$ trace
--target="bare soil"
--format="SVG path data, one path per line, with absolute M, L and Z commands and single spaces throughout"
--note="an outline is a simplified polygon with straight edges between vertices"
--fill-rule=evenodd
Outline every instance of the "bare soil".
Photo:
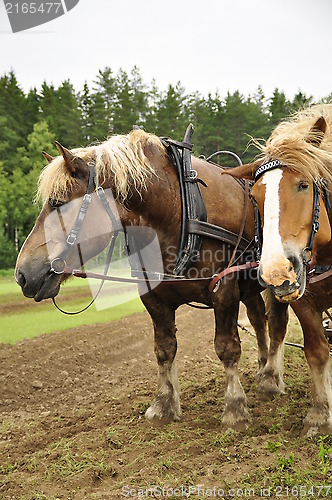
M 212 312 L 182 307 L 177 314 L 178 340 L 178 368 L 182 391 L 183 420 L 163 427 L 154 427 L 144 419 L 144 413 L 152 399 L 156 388 L 157 367 L 153 351 L 153 332 L 151 320 L 146 312 L 104 325 L 92 325 L 46 335 L 12 345 L 0 345 L 0 499 L 86 499 L 131 498 L 139 496 L 161 497 L 162 486 L 164 497 L 177 498 L 191 492 L 193 497 L 202 497 L 209 487 L 215 498 L 241 498 L 251 488 L 257 498 L 263 496 L 289 498 L 286 488 L 302 487 L 307 489 L 331 482 L 330 438 L 318 437 L 310 440 L 300 437 L 303 419 L 309 406 L 310 386 L 306 362 L 301 350 L 286 348 L 285 379 L 288 393 L 272 401 L 261 401 L 256 394 L 257 349 L 255 338 L 243 312 L 240 320 L 242 345 L 241 374 L 253 420 L 250 430 L 244 432 L 224 431 L 221 426 L 225 384 L 223 369 L 213 350 L 214 317 Z M 292 318 L 290 330 L 295 340 L 301 340 L 296 320 Z M 332 493 L 318 495 L 316 488 L 310 498 L 323 497 L 332 498 Z M 229 491 L 236 488 L 236 495 Z M 321 443 L 326 453 L 321 452 Z

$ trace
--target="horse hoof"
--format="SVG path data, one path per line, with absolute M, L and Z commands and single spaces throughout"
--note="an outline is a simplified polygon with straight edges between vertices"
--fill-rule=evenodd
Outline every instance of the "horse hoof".
M 258 379 L 257 392 L 265 399 L 271 400 L 276 396 L 285 394 L 285 385 L 283 381 L 280 377 L 276 377 L 272 375 L 268 375 L 263 373 L 259 375 Z
M 311 437 L 317 434 L 326 435 L 332 435 L 332 420 L 329 409 L 318 407 L 320 406 L 311 408 L 308 414 L 304 420 L 304 426 L 300 436 Z
M 285 391 L 280 389 L 278 386 L 274 385 L 264 385 L 260 384 L 257 388 L 257 392 L 262 400 L 265 401 L 269 401 L 273 400 L 276 396 L 285 394 Z
M 313 426 L 307 425 L 305 424 L 302 431 L 301 430 L 300 437 L 302 437 L 311 438 L 318 435 L 332 435 L 332 424 L 326 424 L 317 426 Z
M 251 417 L 248 411 L 245 401 L 241 399 L 228 403 L 225 408 L 222 415 L 222 426 L 226 429 L 231 429 L 239 431 L 247 430 L 250 426 L 251 421 Z
M 156 425 L 164 425 L 170 423 L 174 421 L 179 421 L 181 416 L 181 409 L 179 408 L 174 409 L 172 408 L 164 409 L 158 402 L 153 404 L 146 410 L 145 417 L 152 423 Z

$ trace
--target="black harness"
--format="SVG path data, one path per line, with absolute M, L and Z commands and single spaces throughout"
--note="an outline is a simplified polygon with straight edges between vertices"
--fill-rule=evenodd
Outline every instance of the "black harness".
M 202 242 L 204 237 L 212 238 L 237 247 L 242 253 L 249 249 L 251 242 L 245 238 L 239 239 L 237 234 L 215 225 L 207 222 L 207 212 L 201 190 L 199 184 L 207 187 L 204 181 L 198 178 L 197 171 L 193 169 L 191 159 L 193 127 L 190 123 L 187 129 L 183 142 L 179 142 L 168 138 L 161 139 L 167 150 L 177 170 L 180 189 L 181 201 L 181 228 L 180 239 L 175 268 L 173 272 L 175 276 L 183 276 L 190 265 L 192 259 L 197 259 Z M 227 151 L 218 151 L 205 160 L 210 161 L 215 155 L 226 154 L 233 156 L 240 166 L 242 163 L 238 156 L 231 152 Z
M 319 180 L 315 180 L 313 184 L 313 214 L 311 228 L 307 244 L 304 250 L 303 255 L 304 264 L 308 265 L 311 260 L 315 236 L 319 229 L 320 199 L 320 193 L 322 192 L 328 214 L 331 207 L 331 205 L 327 181 L 322 178 Z M 262 247 L 263 235 L 261 218 L 257 204 L 255 200 L 252 200 L 254 206 L 255 224 L 255 243 L 257 260 L 260 260 Z M 267 172 L 275 169 L 285 167 L 278 159 L 267 162 L 261 165 L 256 171 L 254 180 L 255 182 L 263 175 Z
M 163 144 L 165 145 L 175 165 L 177 170 L 180 189 L 181 205 L 181 226 L 180 239 L 174 271 L 174 275 L 179 276 L 184 275 L 189 266 L 192 259 L 198 255 L 202 241 L 201 235 L 190 230 L 188 225 L 190 221 L 201 221 L 205 222 L 207 218 L 206 208 L 199 184 L 199 182 L 203 183 L 198 177 L 197 171 L 192 168 L 191 156 L 191 152 L 193 148 L 192 142 L 193 126 L 189 125 L 186 132 L 183 143 L 179 143 L 170 139 L 162 139 Z

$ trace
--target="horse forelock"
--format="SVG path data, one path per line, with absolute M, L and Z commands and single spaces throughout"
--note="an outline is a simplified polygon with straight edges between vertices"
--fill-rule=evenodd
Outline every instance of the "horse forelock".
M 104 186 L 110 183 L 114 186 L 116 198 L 123 204 L 126 200 L 132 186 L 140 195 L 147 187 L 148 179 L 157 174 L 154 167 L 149 161 L 145 153 L 145 147 L 155 147 L 162 156 L 166 155 L 165 148 L 158 137 L 140 130 L 133 130 L 127 135 L 116 135 L 111 137 L 106 141 L 96 146 L 71 150 L 75 155 L 87 161 L 94 160 L 96 165 L 96 179 L 98 185 Z M 66 166 L 62 156 L 58 156 L 42 170 L 39 178 L 37 196 L 43 200 L 51 199 L 61 201 L 66 201 L 69 194 L 74 192 L 78 187 L 77 180 L 71 174 Z
M 264 160 L 277 159 L 288 168 L 303 174 L 309 178 L 315 179 L 323 177 L 332 182 L 332 104 L 319 104 L 300 111 L 295 114 L 289 119 L 282 122 L 275 128 L 270 137 L 265 143 L 260 144 L 256 141 L 256 146 L 260 149 Z M 318 145 L 313 141 L 314 135 L 310 131 L 315 123 L 323 115 L 327 124 L 327 128 L 320 144 Z

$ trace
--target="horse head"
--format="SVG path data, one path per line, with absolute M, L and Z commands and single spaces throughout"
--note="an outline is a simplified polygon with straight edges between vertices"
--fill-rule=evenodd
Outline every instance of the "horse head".
M 169 182 L 168 171 L 175 171 L 170 164 L 164 147 L 158 137 L 140 130 L 134 130 L 127 135 L 114 136 L 97 146 L 69 150 L 57 142 L 60 155 L 55 158 L 43 152 L 48 164 L 40 174 L 38 194 L 43 201 L 43 207 L 31 232 L 24 244 L 18 257 L 14 277 L 25 295 L 38 301 L 58 295 L 61 283 L 69 277 L 64 268 L 77 269 L 104 250 L 110 242 L 115 231 L 119 231 L 124 227 L 140 225 L 162 231 L 155 220 L 158 215 L 165 227 L 165 200 L 161 197 L 165 188 L 163 182 Z M 143 235 L 148 241 L 151 236 L 148 230 Z M 176 174 L 172 172 L 172 177 L 176 183 Z M 174 229 L 173 240 L 177 237 Z M 155 218 L 151 223 L 149 217 Z
M 318 252 L 331 241 L 331 229 L 328 212 L 329 203 L 327 186 L 321 178 L 326 172 L 319 172 L 315 160 L 326 130 L 326 122 L 323 117 L 319 117 L 304 137 L 295 138 L 291 128 L 284 130 L 281 125 L 282 139 L 278 133 L 278 127 L 267 142 L 264 160 L 233 169 L 229 172 L 232 176 L 249 178 L 255 181 L 251 193 L 251 197 L 258 210 L 255 215 L 259 218 L 256 225 L 261 225 L 262 241 L 260 242 L 261 250 L 258 278 L 262 285 L 271 289 L 278 300 L 287 303 L 298 299 L 303 295 L 306 284 L 306 265 L 312 257 L 314 261 Z M 310 169 L 308 156 L 314 168 Z M 292 126 L 296 128 L 297 122 L 291 122 Z
M 92 197 L 89 209 L 86 214 L 81 230 L 84 235 L 84 247 L 82 239 L 77 241 L 75 245 L 68 245 L 67 238 L 79 215 L 83 199 L 86 193 L 90 175 L 89 168 L 85 160 L 63 147 L 60 143 L 56 143 L 61 155 L 55 158 L 43 153 L 49 164 L 40 178 L 40 182 L 47 194 L 44 200 L 43 207 L 31 232 L 24 244 L 18 257 L 15 272 L 16 281 L 21 287 L 24 295 L 38 302 L 44 299 L 54 297 L 58 294 L 61 283 L 68 278 L 69 274 L 57 274 L 53 269 L 52 264 L 54 260 L 63 260 L 74 268 L 80 267 L 83 252 L 85 262 L 105 248 L 109 241 L 109 235 L 113 230 L 108 219 L 97 200 Z M 96 233 L 96 220 L 104 228 L 101 235 Z

